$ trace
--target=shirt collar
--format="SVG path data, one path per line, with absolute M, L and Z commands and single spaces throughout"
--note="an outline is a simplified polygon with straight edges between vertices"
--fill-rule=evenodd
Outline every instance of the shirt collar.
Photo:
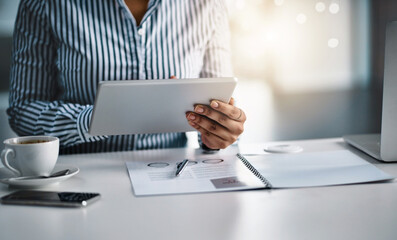
M 150 15 L 150 14 L 153 10 L 154 9 L 156 8 L 161 1 L 162 0 L 149 0 L 148 7 L 147 11 L 145 15 Z M 120 8 L 125 8 L 123 9 L 127 11 L 130 12 L 127 6 L 124 1 L 125 0 L 117 0 L 118 3 Z M 144 20 L 143 18 L 142 20 Z
M 148 6 L 148 10 L 152 7 L 156 5 L 161 1 L 159 0 L 149 0 Z M 123 1 L 125 0 L 117 0 L 120 6 L 126 6 L 125 2 Z

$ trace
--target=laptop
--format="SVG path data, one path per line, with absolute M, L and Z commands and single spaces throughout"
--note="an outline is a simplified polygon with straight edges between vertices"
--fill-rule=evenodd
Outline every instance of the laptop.
M 387 162 L 397 161 L 397 21 L 393 21 L 387 25 L 386 34 L 385 66 L 384 71 L 383 101 L 382 112 L 381 134 L 350 135 L 343 137 L 346 142 L 359 149 L 371 156 L 379 160 Z

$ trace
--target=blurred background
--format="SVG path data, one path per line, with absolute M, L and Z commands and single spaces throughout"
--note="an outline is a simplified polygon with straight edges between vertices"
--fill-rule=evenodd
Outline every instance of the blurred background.
M 380 132 L 381 96 L 383 73 L 385 26 L 388 21 L 397 20 L 397 1 L 389 0 L 225 0 L 229 6 L 234 71 L 239 83 L 235 93 L 237 105 L 244 109 L 248 117 L 245 132 L 241 138 L 244 143 L 300 139 L 339 137 L 348 134 Z M 15 135 L 9 128 L 5 110 L 8 104 L 9 71 L 10 63 L 13 27 L 19 0 L 0 0 L 0 138 L 4 139 Z

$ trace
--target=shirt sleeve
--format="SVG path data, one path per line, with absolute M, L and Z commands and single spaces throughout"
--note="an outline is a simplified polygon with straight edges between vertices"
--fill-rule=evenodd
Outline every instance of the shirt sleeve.
M 58 79 L 58 72 L 56 64 L 57 51 L 56 47 L 57 43 L 51 31 L 47 14 L 46 13 L 46 2 L 35 0 L 22 0 L 19 7 L 15 25 L 10 81 L 10 95 L 9 100 L 10 104 L 7 111 L 11 128 L 19 135 L 49 135 L 59 137 L 62 148 L 85 142 L 91 142 L 100 140 L 106 138 L 106 136 L 94 137 L 87 134 L 92 112 L 92 105 L 81 105 L 77 103 L 71 103 L 60 100 L 62 95 L 62 85 Z
M 213 9 L 212 13 L 210 17 L 213 18 L 214 26 L 212 35 L 207 44 L 204 56 L 202 69 L 200 73 L 200 77 L 204 78 L 209 77 L 229 77 L 233 76 L 231 60 L 230 41 L 230 30 L 228 18 L 228 14 L 227 7 L 224 1 L 218 0 L 219 1 L 214 1 L 215 5 Z
M 204 78 L 217 77 L 229 77 L 233 76 L 232 66 L 231 61 L 230 38 L 230 29 L 229 24 L 227 7 L 224 1 L 220 0 L 215 2 L 215 6 L 213 9 L 212 17 L 213 17 L 215 23 L 212 36 L 208 42 L 204 56 L 203 67 L 200 73 L 200 77 Z M 202 143 L 201 137 L 201 133 L 199 131 L 198 138 L 199 144 L 204 150 L 208 151 L 212 150 Z

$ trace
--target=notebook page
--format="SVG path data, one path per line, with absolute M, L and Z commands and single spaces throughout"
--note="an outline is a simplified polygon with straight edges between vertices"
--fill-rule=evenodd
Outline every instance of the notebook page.
M 274 188 L 310 187 L 360 183 L 390 180 L 394 178 L 385 173 L 363 159 L 348 150 L 341 150 L 337 151 L 332 151 L 290 154 L 273 154 L 253 156 L 244 156 L 257 171 L 271 183 Z

